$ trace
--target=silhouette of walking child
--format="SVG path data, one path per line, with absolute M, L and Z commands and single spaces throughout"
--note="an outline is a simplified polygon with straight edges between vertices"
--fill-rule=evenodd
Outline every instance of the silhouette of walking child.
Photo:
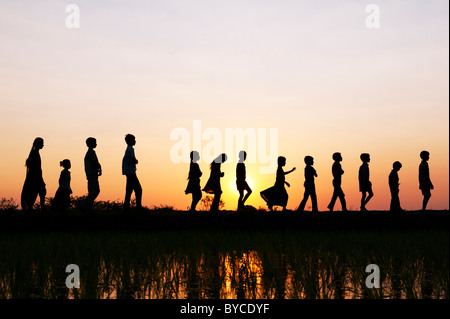
M 245 151 L 240 151 L 239 154 L 239 161 L 236 167 L 236 181 L 237 189 L 239 192 L 238 206 L 237 211 L 245 209 L 245 203 L 249 196 L 251 195 L 252 191 L 248 184 L 246 180 L 246 168 L 244 162 L 246 160 L 247 154 Z M 246 192 L 245 197 L 244 194 L 245 190 Z
M 97 146 L 97 142 L 95 138 L 91 137 L 86 139 L 86 143 L 88 150 L 85 156 L 84 161 L 85 171 L 88 184 L 88 194 L 85 200 L 81 203 L 80 207 L 82 210 L 86 209 L 91 212 L 93 211 L 93 204 L 95 200 L 98 196 L 100 192 L 98 177 L 102 175 L 102 170 L 95 151 L 94 148 L 98 147 Z
M 221 154 L 215 159 L 213 161 L 210 165 L 210 176 L 203 190 L 204 191 L 209 194 L 214 194 L 214 198 L 210 207 L 210 212 L 218 212 L 219 210 L 220 199 L 222 192 L 220 182 L 220 178 L 224 176 L 224 174 L 221 170 L 221 164 L 227 160 L 227 154 Z
M 138 164 L 138 160 L 136 159 L 134 149 L 133 147 L 136 143 L 135 135 L 130 134 L 125 135 L 125 141 L 127 146 L 122 162 L 122 175 L 126 175 L 126 189 L 124 203 L 124 210 L 128 210 L 130 207 L 131 195 L 134 190 L 136 201 L 136 208 L 142 208 L 142 188 L 136 174 L 136 164 Z
M 55 194 L 53 204 L 55 208 L 62 211 L 66 209 L 70 206 L 70 196 L 72 192 L 70 185 L 71 179 L 71 174 L 69 170 L 71 167 L 71 163 L 69 159 L 65 159 L 60 162 L 60 166 L 64 168 L 61 172 L 59 180 L 59 186 Z
M 286 158 L 281 155 L 278 159 L 278 166 L 276 174 L 276 180 L 274 186 L 271 187 L 261 192 L 260 193 L 261 197 L 265 200 L 270 210 L 272 211 L 275 205 L 283 207 L 283 211 L 287 210 L 286 209 L 288 198 L 288 194 L 285 188 L 285 184 L 290 187 L 289 183 L 285 181 L 285 175 L 295 171 L 295 167 L 291 170 L 287 172 L 284 172 L 283 168 L 286 164 Z
M 333 179 L 332 184 L 334 188 L 332 198 L 327 208 L 331 211 L 333 211 L 336 200 L 339 198 L 341 206 L 343 212 L 347 211 L 346 204 L 345 195 L 341 187 L 342 177 L 344 173 L 340 163 L 342 159 L 341 153 L 337 152 L 332 155 L 334 162 L 332 166 L 332 171 Z
M 391 212 L 396 212 L 405 211 L 401 208 L 400 204 L 399 195 L 399 178 L 398 173 L 402 166 L 402 164 L 398 161 L 397 161 L 393 163 L 393 168 L 389 175 L 388 179 L 391 196 L 390 209 Z
M 44 146 L 44 140 L 40 137 L 36 137 L 33 143 L 32 148 L 26 161 L 26 168 L 27 166 L 26 176 L 21 195 L 21 203 L 22 209 L 26 212 L 31 212 L 38 195 L 39 195 L 40 199 L 40 203 L 41 211 L 45 211 L 45 207 L 46 185 L 43 179 L 41 164 L 41 158 L 39 152 Z
M 434 187 L 430 179 L 429 168 L 428 162 L 430 155 L 428 151 L 423 151 L 420 153 L 420 157 L 422 160 L 419 166 L 419 188 L 422 192 L 423 198 L 422 210 L 425 211 L 429 200 L 431 196 L 431 192 L 434 188 Z
M 359 170 L 359 187 L 362 194 L 361 203 L 361 211 L 367 211 L 366 206 L 369 201 L 373 197 L 372 184 L 370 181 L 369 165 L 368 164 L 370 161 L 370 154 L 366 153 L 361 153 L 360 158 L 363 162 Z
M 190 209 L 191 213 L 196 211 L 196 207 L 198 203 L 202 198 L 202 194 L 200 184 L 200 177 L 203 175 L 199 167 L 198 161 L 201 157 L 197 151 L 192 151 L 190 154 L 190 165 L 188 177 L 188 184 L 185 191 L 185 194 L 192 194 L 192 201 Z
M 304 176 L 305 174 L 305 180 L 304 184 L 305 190 L 303 199 L 300 204 L 297 210 L 299 212 L 303 212 L 307 201 L 309 197 L 311 197 L 312 209 L 313 213 L 318 211 L 317 200 L 314 178 L 317 177 L 317 172 L 313 167 L 314 161 L 313 157 L 307 156 L 303 159 L 306 165 L 305 170 Z

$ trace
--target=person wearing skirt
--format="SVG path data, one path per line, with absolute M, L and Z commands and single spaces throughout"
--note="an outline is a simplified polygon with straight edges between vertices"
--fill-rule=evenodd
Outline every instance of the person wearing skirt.
M 268 206 L 271 211 L 273 210 L 273 206 L 279 206 L 283 207 L 283 211 L 285 211 L 287 206 L 288 196 L 287 192 L 285 188 L 285 184 L 290 187 L 289 183 L 285 181 L 285 175 L 286 175 L 296 170 L 295 166 L 291 171 L 284 172 L 283 168 L 286 164 L 286 158 L 281 156 L 278 159 L 278 166 L 276 174 L 276 180 L 274 186 L 271 187 L 261 192 L 260 193 L 261 197 L 265 200 Z
M 41 158 L 39 152 L 44 146 L 44 140 L 40 137 L 36 137 L 33 143 L 32 148 L 26 161 L 26 178 L 22 189 L 21 198 L 21 205 L 24 212 L 28 213 L 32 211 L 36 200 L 39 194 L 40 202 L 40 207 L 41 211 L 45 210 L 46 185 L 43 179 L 41 164 Z
M 221 164 L 227 160 L 227 154 L 220 154 L 210 165 L 210 176 L 203 190 L 204 191 L 209 194 L 214 194 L 214 198 L 210 208 L 210 212 L 218 212 L 219 210 L 220 199 L 222 192 L 220 182 L 220 178 L 224 176 L 224 174 L 221 170 Z
M 60 162 L 60 166 L 64 168 L 61 172 L 59 180 L 59 187 L 56 192 L 54 199 L 54 203 L 53 204 L 55 208 L 61 211 L 67 209 L 70 205 L 70 196 L 72 192 L 70 185 L 71 178 L 71 174 L 69 170 L 71 168 L 71 164 L 70 160 L 66 159 Z

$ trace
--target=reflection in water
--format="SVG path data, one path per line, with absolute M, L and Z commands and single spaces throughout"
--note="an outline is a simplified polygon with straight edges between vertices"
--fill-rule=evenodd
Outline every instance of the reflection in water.
M 401 235 L 385 234 L 362 235 L 353 233 L 328 235 L 324 234 L 293 234 L 280 233 L 269 236 L 260 233 L 246 234 L 227 233 L 219 234 L 166 233 L 154 234 L 87 234 L 70 235 L 66 234 L 4 235 L 0 238 L 0 298 L 49 298 L 53 299 L 76 298 L 147 298 L 154 299 L 187 298 L 192 299 L 203 298 L 264 299 L 268 298 L 311 299 L 386 298 L 448 298 L 448 231 L 431 235 L 405 234 Z M 374 262 L 381 268 L 381 288 L 368 290 L 365 285 L 365 266 Z M 81 289 L 69 289 L 65 287 L 65 265 L 76 262 L 80 268 Z M 435 245 L 436 240 L 447 240 L 443 245 Z M 401 238 L 397 246 L 393 240 Z

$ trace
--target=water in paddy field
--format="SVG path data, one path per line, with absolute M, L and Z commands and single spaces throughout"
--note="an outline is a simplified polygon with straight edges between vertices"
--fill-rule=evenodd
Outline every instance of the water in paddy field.
M 388 231 L 359 232 L 355 231 L 334 232 L 306 231 L 236 231 L 196 232 L 192 231 L 140 233 L 121 232 L 71 233 L 26 233 L 0 234 L 0 299 L 31 298 L 60 299 L 64 298 L 97 299 L 111 298 L 182 299 L 225 299 L 280 298 L 284 299 L 415 298 L 448 298 L 449 268 L 448 230 L 412 231 L 405 230 L 400 232 Z M 379 288 L 368 288 L 365 281 L 371 273 L 365 271 L 368 264 L 376 264 L 380 269 Z M 68 264 L 76 264 L 79 268 L 79 288 L 67 288 L 66 281 L 69 274 L 66 270 Z

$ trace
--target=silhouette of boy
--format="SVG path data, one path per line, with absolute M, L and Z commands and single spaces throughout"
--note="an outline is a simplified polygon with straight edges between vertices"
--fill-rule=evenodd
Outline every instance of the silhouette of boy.
M 102 175 L 102 170 L 95 151 L 94 149 L 97 145 L 96 139 L 92 137 L 86 138 L 86 144 L 88 148 L 84 160 L 85 171 L 88 184 L 88 195 L 81 205 L 81 209 L 88 209 L 89 211 L 93 211 L 93 204 L 95 200 L 98 196 L 100 192 L 98 177 Z
M 342 169 L 340 162 L 342 161 L 341 153 L 337 152 L 332 155 L 334 162 L 332 166 L 332 171 L 333 179 L 332 184 L 334 188 L 332 198 L 327 208 L 331 211 L 333 211 L 336 200 L 339 198 L 342 207 L 342 211 L 347 211 L 346 204 L 345 195 L 341 187 L 342 176 L 344 172 Z
M 240 195 L 238 201 L 238 206 L 237 211 L 244 209 L 245 207 L 244 205 L 249 196 L 251 195 L 252 191 L 247 182 L 246 181 L 246 168 L 244 162 L 248 154 L 244 151 L 240 151 L 239 154 L 239 161 L 236 167 L 236 184 Z M 248 192 L 244 196 L 244 191 Z
M 198 203 L 202 198 L 202 194 L 200 184 L 200 177 L 203 175 L 197 162 L 200 158 L 199 152 L 193 150 L 190 154 L 190 167 L 188 177 L 188 184 L 185 191 L 185 195 L 186 194 L 192 193 L 192 201 L 190 209 L 191 213 L 196 211 L 196 207 Z
M 422 160 L 419 166 L 419 189 L 421 189 L 423 197 L 423 201 L 422 210 L 425 211 L 429 200 L 431 196 L 431 192 L 434 188 L 434 187 L 430 179 L 429 169 L 428 162 L 430 155 L 428 151 L 423 151 L 420 153 L 420 157 Z
M 360 192 L 362 193 L 361 204 L 361 211 L 367 211 L 366 206 L 369 201 L 373 197 L 372 184 L 369 179 L 370 179 L 369 167 L 368 163 L 370 162 L 370 155 L 367 153 L 361 153 L 360 158 L 363 162 L 359 170 L 359 184 Z
M 399 180 L 398 171 L 401 169 L 402 165 L 399 161 L 397 161 L 393 163 L 393 168 L 388 178 L 391 195 L 390 211 L 394 212 L 405 211 L 401 208 L 400 204 L 399 195 Z
M 142 188 L 136 174 L 136 164 L 138 164 L 138 160 L 136 159 L 134 149 L 133 147 L 136 143 L 135 135 L 130 134 L 125 135 L 125 141 L 127 146 L 122 162 L 122 175 L 126 175 L 126 190 L 124 202 L 124 209 L 127 210 L 130 208 L 131 195 L 133 191 L 135 192 L 136 204 L 136 208 L 142 208 Z
M 316 192 L 315 188 L 314 177 L 318 177 L 316 171 L 313 167 L 314 161 L 313 157 L 307 156 L 303 159 L 306 165 L 305 170 L 305 180 L 304 184 L 305 190 L 303 199 L 299 206 L 297 211 L 302 212 L 304 208 L 309 197 L 311 197 L 312 207 L 313 212 L 318 212 Z

